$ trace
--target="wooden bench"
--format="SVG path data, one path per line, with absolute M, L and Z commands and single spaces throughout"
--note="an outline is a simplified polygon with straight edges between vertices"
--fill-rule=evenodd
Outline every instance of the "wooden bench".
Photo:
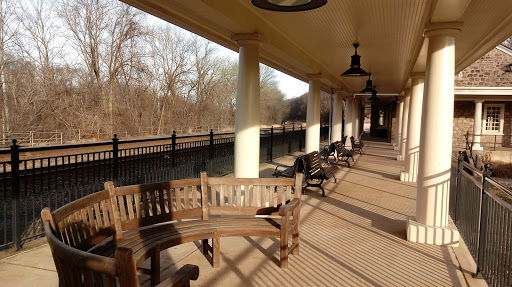
M 52 212 L 48 209 L 43 210 L 42 216 L 50 245 L 61 281 L 66 287 L 83 284 L 89 286 L 90 272 L 106 274 L 107 281 L 113 282 L 117 279 L 124 286 L 137 286 L 138 282 L 135 270 L 141 273 L 151 275 L 151 285 L 154 286 L 160 283 L 160 251 L 186 242 L 202 241 L 202 252 L 211 259 L 211 264 L 215 267 L 220 266 L 220 238 L 228 236 L 259 236 L 279 238 L 281 243 L 280 254 L 280 268 L 287 268 L 289 253 L 299 254 L 299 236 L 300 196 L 302 192 L 302 174 L 298 174 L 295 179 L 263 179 L 210 178 L 203 172 L 200 179 L 190 179 L 150 184 L 127 186 L 115 188 L 111 182 L 106 183 L 104 190 L 75 201 Z M 93 266 L 73 265 L 72 258 L 69 254 L 75 254 L 81 258 L 93 258 L 91 262 L 98 262 Z M 181 276 L 194 279 L 194 269 L 188 267 L 170 279 L 185 283 Z M 129 274 L 120 272 L 116 264 L 124 264 L 125 261 L 130 262 Z M 151 269 L 140 268 L 141 263 L 150 258 L 151 262 Z M 129 284 L 121 280 L 121 276 L 131 279 Z M 75 276 L 66 278 L 66 272 L 74 272 Z M 288 245 L 288 238 L 292 236 L 292 246 Z M 63 249 L 67 250 L 67 255 L 61 255 Z M 122 262 L 117 254 L 124 254 Z M 261 218 L 262 214 L 270 217 Z
M 336 183 L 337 180 L 334 173 L 337 169 L 336 166 L 329 167 L 328 173 L 321 164 L 322 159 L 318 151 L 314 151 L 303 156 L 304 170 L 304 179 L 306 183 L 306 186 L 319 187 L 322 191 L 322 197 L 325 197 L 325 191 L 322 185 L 324 180 L 328 180 L 332 175 Z
M 335 147 L 336 153 L 336 162 L 342 160 L 340 161 L 345 161 L 347 164 L 349 168 L 350 166 L 349 159 L 353 159 L 351 160 L 354 161 L 352 150 L 350 150 L 346 149 L 344 145 L 339 141 L 337 141 L 333 143 Z

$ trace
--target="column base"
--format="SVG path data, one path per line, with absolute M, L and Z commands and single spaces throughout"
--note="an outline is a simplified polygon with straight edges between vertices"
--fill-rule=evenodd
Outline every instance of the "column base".
M 402 171 L 400 175 L 400 181 L 408 182 L 412 182 L 412 183 L 416 182 L 417 178 L 417 174 L 415 173 L 409 173 Z
M 397 155 L 397 161 L 404 161 L 405 159 L 406 158 L 401 155 Z
M 472 150 L 483 150 L 483 147 L 479 146 L 474 146 L 473 145 Z
M 459 246 L 459 232 L 456 227 L 452 221 L 450 217 L 449 221 L 448 226 L 444 227 L 427 226 L 416 221 L 414 217 L 408 217 L 406 225 L 407 231 L 407 241 L 411 242 L 428 244 L 433 245 L 439 245 L 457 247 Z

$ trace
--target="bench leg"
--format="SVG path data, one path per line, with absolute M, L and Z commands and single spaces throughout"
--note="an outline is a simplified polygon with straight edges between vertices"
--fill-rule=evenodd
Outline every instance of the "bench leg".
M 212 256 L 213 268 L 216 268 L 220 266 L 220 236 L 216 231 L 214 234 L 214 238 L 211 240 L 213 241 L 212 246 L 213 244 Z
M 321 188 L 322 192 L 322 197 L 326 197 L 324 188 L 322 186 L 318 186 Z
M 292 244 L 295 246 L 291 253 L 291 254 L 296 255 L 300 254 L 299 253 L 299 226 L 297 223 L 293 229 L 292 240 Z
M 154 250 L 154 254 L 151 258 L 151 286 L 155 286 L 159 284 L 160 282 L 160 247 L 161 246 L 157 245 Z
M 282 230 L 280 241 L 280 267 L 284 269 L 287 269 L 288 265 L 288 235 L 286 231 L 284 233 Z
M 208 239 L 203 239 L 202 242 L 202 253 L 205 255 L 207 255 L 209 251 L 209 247 L 208 249 L 209 244 Z

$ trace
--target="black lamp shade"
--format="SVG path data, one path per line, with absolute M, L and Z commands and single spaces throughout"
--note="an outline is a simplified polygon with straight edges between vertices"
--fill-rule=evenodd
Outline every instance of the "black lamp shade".
M 357 77 L 370 75 L 367 72 L 360 68 L 360 57 L 357 53 L 357 47 L 360 45 L 356 43 L 357 44 L 353 44 L 353 45 L 355 49 L 355 53 L 351 58 L 351 62 L 350 69 L 344 72 L 341 76 L 348 77 Z
M 287 12 L 294 12 L 305 11 L 314 9 L 319 8 L 323 6 L 327 3 L 327 0 L 252 0 L 252 4 L 257 7 L 263 9 L 272 11 Z
M 370 77 L 371 77 L 371 73 L 368 74 L 369 78 L 366 82 L 366 86 L 365 89 L 362 90 L 361 93 L 373 93 L 373 91 L 377 92 L 373 87 L 372 81 Z

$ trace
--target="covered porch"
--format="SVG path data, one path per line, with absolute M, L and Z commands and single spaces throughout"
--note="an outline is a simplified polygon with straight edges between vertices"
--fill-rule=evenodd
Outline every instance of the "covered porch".
M 429 245 L 407 242 L 405 228 L 407 216 L 414 216 L 416 203 L 416 186 L 412 183 L 406 183 L 398 181 L 403 164 L 396 161 L 397 151 L 388 143 L 366 141 L 367 148 L 363 155 L 356 155 L 354 163 L 350 169 L 341 164 L 337 176 L 337 183 L 331 181 L 324 183 L 327 197 L 322 197 L 319 188 L 308 188 L 302 197 L 301 212 L 301 255 L 290 257 L 289 269 L 279 269 L 279 242 L 273 239 L 256 237 L 224 237 L 221 242 L 221 264 L 219 268 L 213 268 L 194 243 L 188 243 L 163 251 L 161 261 L 163 279 L 185 264 L 197 264 L 200 269 L 200 277 L 192 286 L 480 286 L 486 286 L 484 280 L 473 279 L 471 274 L 475 269 L 474 263 L 464 244 L 457 247 Z M 42 245 L 0 260 L 0 277 L 4 286 L 57 286 L 58 280 L 49 248 L 42 237 Z M 299 152 L 276 159 L 274 163 L 262 163 L 260 167 L 260 177 L 270 177 L 276 163 L 291 164 Z M 148 284 L 149 275 L 140 275 L 140 279 Z

